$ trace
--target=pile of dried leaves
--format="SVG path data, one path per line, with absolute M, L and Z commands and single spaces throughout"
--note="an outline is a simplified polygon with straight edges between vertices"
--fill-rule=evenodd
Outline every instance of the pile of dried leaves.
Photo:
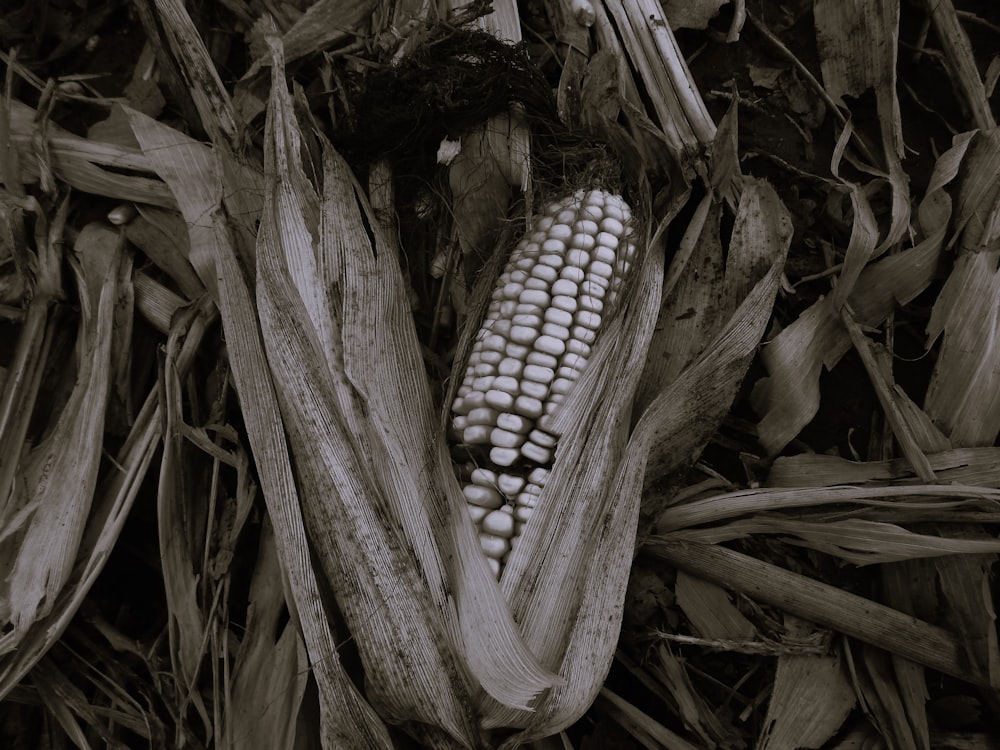
M 992 2 L 845 0 L 549 0 L 542 2 L 235 1 L 187 7 L 179 0 L 26 3 L 0 20 L 0 332 L 0 747 L 109 747 L 984 748 L 1000 743 L 1000 658 L 993 604 L 1000 515 L 1000 136 L 993 113 L 1000 17 Z M 496 270 L 534 210 L 551 195 L 594 183 L 625 192 L 639 218 L 640 259 L 575 394 L 557 414 L 565 436 L 541 503 L 499 584 L 481 555 L 445 443 L 447 407 Z

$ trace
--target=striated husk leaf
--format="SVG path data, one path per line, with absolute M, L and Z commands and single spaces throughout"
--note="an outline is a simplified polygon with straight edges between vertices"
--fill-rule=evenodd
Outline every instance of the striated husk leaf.
M 729 408 L 761 339 L 780 285 L 781 273 L 791 237 L 790 219 L 775 191 L 766 183 L 747 179 L 740 201 L 730 248 L 722 297 L 730 313 L 726 323 L 696 358 L 651 401 L 636 429 L 649 430 L 650 452 L 645 481 L 647 488 L 694 459 Z
M 477 733 L 473 697 L 481 687 L 504 703 L 520 707 L 552 682 L 521 643 L 508 612 L 477 548 L 437 427 L 395 248 L 342 160 L 324 143 L 322 199 L 310 187 L 298 157 L 301 137 L 282 79 L 274 78 L 266 150 L 271 179 L 258 241 L 258 302 L 268 354 L 300 478 L 306 521 L 322 567 L 335 592 L 365 665 L 368 691 L 388 721 L 438 727 L 459 742 L 475 745 Z M 280 76 L 280 49 L 275 47 L 275 76 Z
M 157 172 L 173 191 L 185 219 L 191 248 L 190 261 L 211 296 L 218 301 L 237 390 L 263 493 L 278 542 L 279 555 L 289 588 L 288 600 L 301 627 L 320 696 L 321 729 L 325 747 L 391 748 L 388 732 L 372 708 L 365 702 L 344 672 L 312 565 L 282 421 L 264 351 L 253 298 L 235 243 L 241 230 L 228 219 L 222 208 L 223 196 L 237 196 L 255 181 L 250 169 L 226 169 L 220 162 L 235 160 L 172 129 L 131 110 L 126 110 L 136 136 Z M 245 222 L 253 222 L 254 212 L 233 212 Z

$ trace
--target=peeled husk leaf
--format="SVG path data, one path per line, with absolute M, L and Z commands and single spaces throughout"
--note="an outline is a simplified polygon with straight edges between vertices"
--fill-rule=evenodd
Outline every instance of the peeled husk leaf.
M 258 243 L 258 299 L 265 340 L 302 485 L 304 513 L 321 562 L 362 654 L 369 691 L 389 721 L 438 727 L 459 742 L 473 743 L 478 731 L 472 709 L 480 686 L 502 701 L 520 707 L 553 681 L 526 651 L 480 553 L 440 439 L 396 251 L 341 158 L 323 143 L 323 197 L 315 196 L 298 162 L 300 137 L 290 98 L 280 77 L 274 78 L 268 129 L 269 188 Z M 274 68 L 280 76 L 280 51 L 276 46 Z
M 312 565 L 282 421 L 264 351 L 253 298 L 239 255 L 249 252 L 236 244 L 244 230 L 230 221 L 222 209 L 224 199 L 238 198 L 255 180 L 252 170 L 226 155 L 225 147 L 212 149 L 132 110 L 126 110 L 138 141 L 154 163 L 156 170 L 173 191 L 186 221 L 191 250 L 190 261 L 212 297 L 218 300 L 240 403 L 268 511 L 275 530 L 281 564 L 287 578 L 289 604 L 302 629 L 319 694 L 321 733 L 327 745 L 358 748 L 391 747 L 388 733 L 377 714 L 361 697 L 341 666 L 337 648 Z M 229 212 L 245 222 L 254 222 L 253 205 Z
M 502 589 L 531 649 L 543 664 L 558 673 L 564 680 L 543 697 L 534 715 L 497 710 L 485 712 L 487 726 L 525 727 L 525 731 L 510 738 L 502 747 L 555 733 L 575 721 L 593 702 L 609 669 L 619 631 L 639 509 L 642 472 L 648 446 L 626 446 L 630 409 L 652 328 L 662 280 L 662 261 L 656 252 L 646 252 L 626 303 L 605 323 L 587 368 L 560 410 L 554 413 L 556 430 L 562 433 L 553 467 L 528 526 L 512 552 L 501 580 Z
M 764 332 L 780 282 L 784 261 L 791 238 L 791 225 L 788 215 L 774 190 L 766 183 L 748 179 L 742 193 L 730 249 L 722 296 L 731 312 L 725 324 L 699 355 L 653 398 L 635 430 L 649 431 L 643 439 L 649 440 L 650 451 L 645 480 L 647 488 L 689 463 L 700 451 L 732 403 Z M 656 496 L 647 496 L 646 502 L 656 503 Z

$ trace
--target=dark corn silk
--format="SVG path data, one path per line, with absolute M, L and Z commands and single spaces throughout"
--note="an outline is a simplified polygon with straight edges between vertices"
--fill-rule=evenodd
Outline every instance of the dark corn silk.
M 497 577 L 531 514 L 547 477 L 559 436 L 551 426 L 551 416 L 585 369 L 605 313 L 612 309 L 634 256 L 630 209 L 621 197 L 601 190 L 587 190 L 548 205 L 513 252 L 493 292 L 486 318 L 474 342 L 464 378 L 452 407 L 452 434 L 466 463 L 461 471 L 470 516 L 478 531 L 481 545 Z

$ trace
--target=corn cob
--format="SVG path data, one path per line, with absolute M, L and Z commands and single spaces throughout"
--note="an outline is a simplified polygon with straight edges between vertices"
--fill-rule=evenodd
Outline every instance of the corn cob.
M 630 209 L 620 196 L 591 189 L 550 204 L 515 248 L 493 292 L 485 320 L 474 341 L 464 378 L 452 407 L 452 434 L 464 456 L 471 458 L 462 473 L 469 514 L 478 531 L 481 545 L 498 579 L 504 563 L 530 517 L 547 478 L 559 437 L 552 424 L 554 413 L 585 368 L 604 316 L 612 310 L 634 256 Z

